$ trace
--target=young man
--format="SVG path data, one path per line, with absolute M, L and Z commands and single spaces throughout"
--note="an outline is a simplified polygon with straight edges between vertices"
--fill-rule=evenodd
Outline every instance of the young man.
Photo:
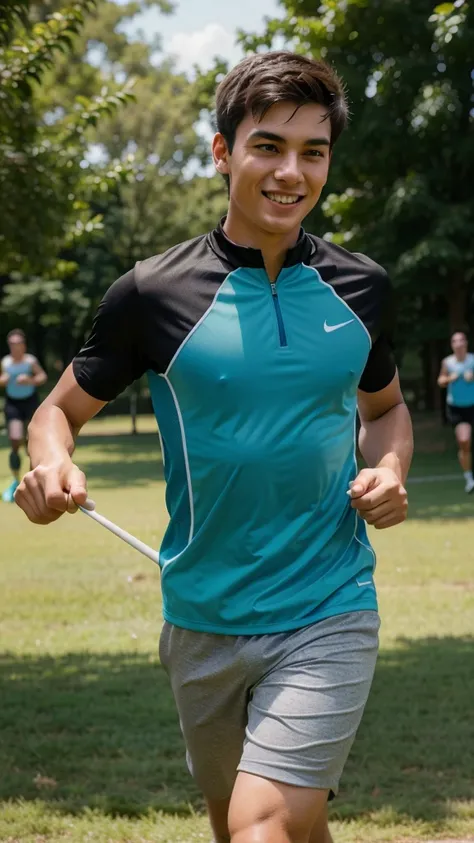
M 4 406 L 7 431 L 10 442 L 9 466 L 13 476 L 13 481 L 1 496 L 4 502 L 14 502 L 14 494 L 19 482 L 21 463 L 19 451 L 25 437 L 25 428 L 38 406 L 37 387 L 43 384 L 46 380 L 46 375 L 35 357 L 26 351 L 26 339 L 23 331 L 16 329 L 7 334 L 7 341 L 10 353 L 1 360 L 0 385 L 5 388 L 5 402 Z
M 329 793 L 335 791 L 365 706 L 375 665 L 379 622 L 373 577 L 374 559 L 363 521 L 382 529 L 404 521 L 408 509 L 404 483 L 412 453 L 412 429 L 384 328 L 388 301 L 388 281 L 383 270 L 367 258 L 305 233 L 300 223 L 317 202 L 327 178 L 332 148 L 346 122 L 347 108 L 341 83 L 327 65 L 285 52 L 248 57 L 224 78 L 217 92 L 217 133 L 212 144 L 215 166 L 230 184 L 228 216 L 214 231 L 140 263 L 112 286 L 99 307 L 91 336 L 33 420 L 30 429 L 31 470 L 15 494 L 18 503 L 34 523 L 49 523 L 86 500 L 86 479 L 71 460 L 77 430 L 125 387 L 147 370 L 162 441 L 170 522 L 160 550 L 165 623 L 160 642 L 160 658 L 168 673 L 179 712 L 190 770 L 204 793 L 216 841 L 238 843 L 326 843 L 329 838 L 326 809 Z M 357 473 L 354 437 L 357 403 L 361 419 L 360 447 L 369 467 Z
M 437 385 L 447 389 L 446 407 L 448 420 L 453 427 L 458 447 L 458 460 L 464 474 L 465 484 L 465 491 L 469 494 L 474 491 L 474 479 L 472 471 L 471 443 L 474 418 L 474 355 L 468 352 L 468 343 L 466 334 L 462 332 L 455 332 L 451 337 L 452 354 L 443 359 Z

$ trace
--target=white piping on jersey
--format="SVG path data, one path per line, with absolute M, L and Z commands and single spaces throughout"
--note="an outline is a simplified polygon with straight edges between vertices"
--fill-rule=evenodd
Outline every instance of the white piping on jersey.
M 157 425 L 157 429 L 159 438 L 160 445 L 162 457 L 162 462 L 164 468 L 165 466 L 165 454 L 164 445 L 162 437 L 160 430 L 159 425 Z
M 159 376 L 164 378 L 171 392 L 178 417 L 181 435 L 187 482 L 190 513 L 190 526 L 188 538 L 188 546 L 193 538 L 194 530 L 194 508 L 192 483 L 187 446 L 183 419 L 176 394 L 170 381 L 165 373 Z M 176 557 L 167 561 L 166 565 L 173 561 Z M 179 556 L 182 551 L 176 555 Z
M 160 373 L 160 377 L 164 379 L 168 386 L 172 395 L 178 418 L 180 428 L 187 482 L 190 513 L 190 526 L 188 540 L 186 547 L 191 543 L 194 533 L 194 502 L 191 475 L 184 422 L 176 393 L 169 378 L 170 370 L 178 356 L 186 344 L 197 329 L 201 325 L 213 308 L 217 300 L 219 294 L 223 286 L 227 280 L 233 273 L 229 273 L 220 284 L 210 305 L 183 340 L 173 356 L 164 373 Z M 178 558 L 185 549 L 184 547 L 176 556 L 170 559 L 163 565 L 163 569 Z M 162 451 L 163 465 L 165 464 L 165 455 L 164 446 L 160 435 L 160 442 Z
M 213 308 L 217 300 L 219 294 L 223 286 L 232 275 L 239 270 L 235 270 L 227 275 L 219 286 L 211 303 L 207 309 L 186 336 L 176 351 L 166 369 L 164 376 L 167 377 L 170 370 L 181 351 L 183 349 L 194 333 L 204 321 Z
M 374 551 L 371 546 L 366 544 L 360 540 L 356 534 L 358 522 L 359 517 L 360 518 L 359 514 L 355 510 L 356 518 L 354 534 L 353 538 L 365 549 L 371 552 L 374 560 L 374 569 L 375 571 L 376 560 L 376 556 Z
M 372 348 L 372 338 L 366 326 L 362 320 L 358 315 L 343 298 L 341 298 L 330 284 L 322 280 L 320 274 L 316 268 L 305 264 L 301 264 L 306 268 L 312 270 L 316 275 L 319 282 L 330 290 L 333 295 L 343 304 L 355 319 L 359 322 L 363 329 L 369 340 L 370 348 Z

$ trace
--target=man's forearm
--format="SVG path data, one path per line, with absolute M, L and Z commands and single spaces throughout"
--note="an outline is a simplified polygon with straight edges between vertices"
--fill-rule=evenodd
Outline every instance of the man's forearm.
M 39 408 L 34 415 L 28 429 L 28 451 L 33 469 L 41 463 L 49 464 L 63 460 L 74 452 L 75 442 L 79 429 L 74 428 L 61 408 L 54 404 L 45 402 Z
M 388 467 L 394 471 L 404 484 L 410 467 L 413 451 L 413 433 L 410 415 L 405 403 L 400 403 L 391 408 L 387 413 L 377 419 L 370 421 L 361 420 L 361 427 L 359 437 L 359 448 L 366 462 L 369 467 Z
M 37 387 L 41 386 L 46 382 L 47 378 L 46 374 L 44 372 L 40 372 L 35 374 L 32 376 L 32 382 L 35 387 Z
M 450 373 L 452 374 L 447 373 L 448 374 L 441 374 L 438 379 L 437 383 L 440 388 L 447 388 L 448 385 L 454 382 L 458 379 L 458 373 Z

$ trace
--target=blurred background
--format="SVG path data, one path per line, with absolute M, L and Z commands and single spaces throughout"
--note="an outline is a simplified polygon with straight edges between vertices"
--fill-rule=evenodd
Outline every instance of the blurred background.
M 82 343 L 106 287 L 138 261 L 212 228 L 226 209 L 226 190 L 210 165 L 213 95 L 222 74 L 248 51 L 287 48 L 330 60 L 345 80 L 351 107 L 351 126 L 336 145 L 330 179 L 319 206 L 306 221 L 307 230 L 377 259 L 390 272 L 397 298 L 396 350 L 403 388 L 415 421 L 415 457 L 409 481 L 409 520 L 393 530 L 369 533 L 379 559 L 376 576 L 382 618 L 381 649 L 373 690 L 330 817 L 336 843 L 394 843 L 474 840 L 474 593 L 473 496 L 465 494 L 452 428 L 444 423 L 442 392 L 435 383 L 452 331 L 473 329 L 474 253 L 474 2 L 468 0 L 209 0 L 0 0 L 0 357 L 7 353 L 6 334 L 20 328 L 49 376 L 39 393 L 45 396 Z M 160 569 L 81 514 L 66 516 L 45 529 L 31 525 L 17 506 L 0 502 L 0 843 L 200 843 L 211 838 L 202 800 L 187 771 L 177 714 L 157 650 L 161 613 Z M 157 549 L 168 522 L 161 451 L 144 378 L 116 399 L 80 432 L 74 459 L 85 472 L 99 511 Z M 12 480 L 0 389 L 0 491 Z

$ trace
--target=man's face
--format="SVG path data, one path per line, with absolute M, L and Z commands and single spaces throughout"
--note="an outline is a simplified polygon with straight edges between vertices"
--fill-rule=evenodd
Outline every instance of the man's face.
M 15 359 L 21 359 L 26 351 L 26 345 L 24 339 L 19 335 L 12 335 L 8 340 L 8 344 L 11 356 Z
M 463 332 L 458 332 L 453 335 L 451 339 L 451 346 L 452 350 L 455 354 L 462 355 L 467 352 L 468 345 L 466 336 Z
M 216 135 L 213 147 L 216 164 L 219 171 L 230 176 L 230 195 L 229 212 L 242 223 L 266 233 L 284 235 L 299 230 L 302 221 L 316 204 L 327 179 L 330 160 L 330 122 L 325 116 L 327 109 L 320 104 L 308 104 L 297 108 L 292 102 L 282 102 L 271 107 L 259 122 L 249 115 L 239 124 L 232 153 L 229 153 L 222 135 Z

